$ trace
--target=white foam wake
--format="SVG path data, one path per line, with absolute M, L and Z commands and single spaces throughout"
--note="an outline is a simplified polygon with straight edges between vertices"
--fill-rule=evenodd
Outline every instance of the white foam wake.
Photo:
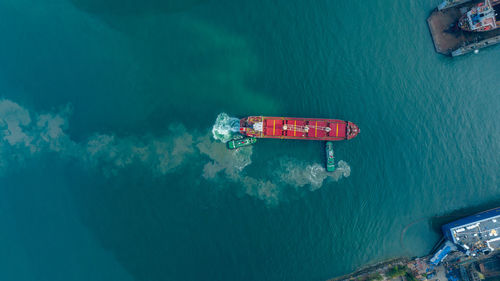
M 302 162 L 298 160 L 290 158 L 283 158 L 280 162 L 280 169 L 276 169 L 275 176 L 280 179 L 280 181 L 296 188 L 304 187 L 306 186 L 312 191 L 321 188 L 325 180 L 330 179 L 337 181 L 344 177 L 348 177 L 350 174 L 350 166 L 344 161 L 340 160 L 337 165 L 337 169 L 333 172 L 327 172 L 323 165 L 316 163 L 313 164 Z
M 222 142 L 225 143 L 232 139 L 239 133 L 240 125 L 240 120 L 237 118 L 231 117 L 225 113 L 220 113 L 217 117 L 212 129 L 213 138 Z
M 342 160 L 341 160 L 339 161 L 338 161 L 336 170 L 334 172 L 330 173 L 328 173 L 328 176 L 334 180 L 337 181 L 344 177 L 346 178 L 350 176 L 351 171 L 351 167 L 348 164 L 348 163 Z

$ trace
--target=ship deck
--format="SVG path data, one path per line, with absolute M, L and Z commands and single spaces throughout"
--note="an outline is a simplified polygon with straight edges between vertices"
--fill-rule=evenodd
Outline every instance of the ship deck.
M 273 117 L 261 116 L 251 116 L 240 120 L 240 133 L 247 136 L 261 138 L 287 139 L 306 140 L 314 140 L 337 141 L 351 139 L 355 137 L 359 132 L 359 128 L 354 123 L 341 120 L 332 119 L 312 118 Z
M 298 118 L 265 118 L 263 122 L 264 130 L 262 137 L 298 139 L 324 139 L 329 138 L 342 139 L 346 139 L 346 129 L 347 125 L 346 121 L 322 119 L 310 119 L 310 120 Z M 329 133 L 324 129 L 329 127 Z M 305 126 L 309 128 L 307 131 L 304 130 Z

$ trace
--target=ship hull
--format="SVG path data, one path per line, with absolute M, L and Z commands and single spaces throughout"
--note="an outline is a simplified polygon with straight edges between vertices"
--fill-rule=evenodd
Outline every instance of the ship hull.
M 240 120 L 240 133 L 249 137 L 283 139 L 312 140 L 335 141 L 346 140 L 354 138 L 359 132 L 358 126 L 351 122 L 347 121 L 332 119 L 308 118 L 276 117 L 258 116 L 251 116 Z

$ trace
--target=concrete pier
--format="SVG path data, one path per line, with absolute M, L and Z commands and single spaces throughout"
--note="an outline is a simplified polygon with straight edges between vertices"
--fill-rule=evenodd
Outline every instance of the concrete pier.
M 433 40 L 436 52 L 446 55 L 453 56 L 459 56 L 482 48 L 500 43 L 500 28 L 489 32 L 466 32 L 457 27 L 457 23 L 461 16 L 478 2 L 470 0 L 454 6 L 441 10 L 435 9 L 427 20 L 428 24 Z

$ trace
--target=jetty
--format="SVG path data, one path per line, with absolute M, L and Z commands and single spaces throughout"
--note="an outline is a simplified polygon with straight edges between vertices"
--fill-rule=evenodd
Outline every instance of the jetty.
M 500 28 L 486 32 L 470 32 L 460 29 L 457 24 L 462 15 L 466 13 L 472 7 L 482 1 L 470 0 L 447 0 L 442 3 L 432 12 L 427 21 L 433 40 L 436 52 L 453 57 L 465 54 L 490 46 L 500 43 Z

